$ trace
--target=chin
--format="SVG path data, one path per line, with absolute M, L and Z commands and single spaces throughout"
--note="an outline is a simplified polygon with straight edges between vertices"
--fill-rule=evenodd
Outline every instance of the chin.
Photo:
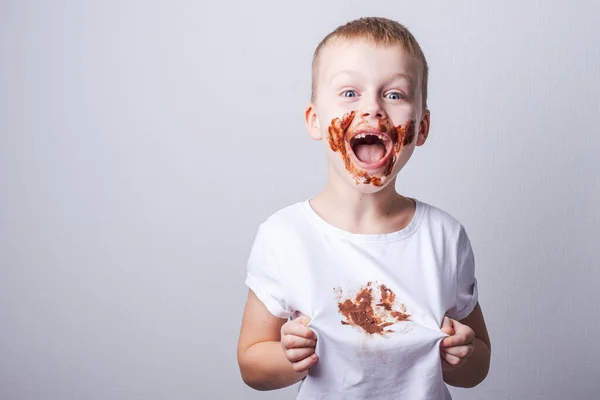
M 377 186 L 370 183 L 358 183 L 357 185 L 353 179 L 350 183 L 354 188 L 358 192 L 364 194 L 370 194 L 377 193 L 381 191 L 389 185 L 395 179 L 389 179 L 387 178 L 381 181 L 381 185 Z
M 358 192 L 367 194 L 379 192 L 395 181 L 397 176 L 407 163 L 412 155 L 412 148 L 407 148 L 397 156 L 399 156 L 393 164 L 389 164 L 377 170 L 362 170 L 354 168 L 349 168 L 332 154 L 332 159 L 330 159 L 336 172 L 336 175 Z
M 401 169 L 401 165 L 397 164 L 388 175 L 384 173 L 390 170 L 372 171 L 368 171 L 371 173 L 360 174 L 358 175 L 352 174 L 340 163 L 336 163 L 333 167 L 335 171 L 333 175 L 335 176 L 337 180 L 341 181 L 351 189 L 359 193 L 366 194 L 373 194 L 381 191 L 390 185 L 394 185 L 395 180 L 398 173 Z

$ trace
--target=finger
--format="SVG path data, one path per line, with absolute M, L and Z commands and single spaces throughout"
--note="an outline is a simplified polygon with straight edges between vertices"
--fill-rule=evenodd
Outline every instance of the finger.
M 315 364 L 318 360 L 318 358 L 316 354 L 312 354 L 311 356 L 307 357 L 300 361 L 293 363 L 292 364 L 292 368 L 297 372 L 303 372 L 307 370 Z
M 469 344 L 467 338 L 463 335 L 460 336 L 455 334 L 456 335 L 449 336 L 443 339 L 441 343 L 441 348 L 449 348 L 453 347 L 466 345 Z
M 313 347 L 306 347 L 304 348 L 298 348 L 290 349 L 285 351 L 286 358 L 291 362 L 298 362 L 310 356 L 315 353 L 315 348 Z
M 449 364 L 455 367 L 460 365 L 462 360 L 460 358 L 450 354 L 443 352 L 441 352 L 441 357 Z
M 281 332 L 282 336 L 287 335 L 292 335 L 315 340 L 317 338 L 314 332 L 296 320 L 293 320 L 283 325 Z
M 442 322 L 441 331 L 449 335 L 453 335 L 454 331 L 453 320 L 449 318 L 445 315 Z
M 456 332 L 452 335 L 443 339 L 441 343 L 441 347 L 452 347 L 472 344 L 475 336 L 473 330 L 469 327 L 462 324 L 458 326 L 455 326 Z
M 449 354 L 462 359 L 467 359 L 473 352 L 473 346 L 471 345 L 467 345 L 465 346 L 459 346 L 447 348 L 442 348 L 442 352 Z
M 469 343 L 472 343 L 475 337 L 475 333 L 473 329 L 467 325 L 457 322 L 455 325 L 455 333 L 459 335 L 464 335 Z
M 307 316 L 303 314 L 301 314 L 296 318 L 293 320 L 296 321 L 300 323 L 306 327 L 310 322 L 311 320 L 312 319 Z
M 285 350 L 286 349 L 305 347 L 316 347 L 316 340 L 293 335 L 285 334 L 281 339 L 281 343 Z

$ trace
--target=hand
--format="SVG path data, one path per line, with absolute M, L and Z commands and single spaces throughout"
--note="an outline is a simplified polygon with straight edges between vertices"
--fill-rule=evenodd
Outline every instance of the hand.
M 442 340 L 440 348 L 440 355 L 441 353 L 443 371 L 451 371 L 463 365 L 473 352 L 473 341 L 475 337 L 474 331 L 468 326 L 445 316 L 442 323 L 441 331 L 449 335 Z
M 307 328 L 310 318 L 305 315 L 301 315 L 295 319 L 287 322 L 281 327 L 281 345 L 284 351 L 285 356 L 292 364 L 294 371 L 299 372 L 307 371 L 310 367 L 314 365 L 318 358 L 315 353 L 315 349 L 317 337 L 313 331 Z

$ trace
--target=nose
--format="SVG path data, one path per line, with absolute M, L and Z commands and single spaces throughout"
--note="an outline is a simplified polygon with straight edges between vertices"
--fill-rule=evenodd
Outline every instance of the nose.
M 362 113 L 360 114 L 362 118 L 366 119 L 370 117 L 374 119 L 384 119 L 386 114 L 378 99 L 370 99 L 364 105 Z
M 382 112 L 376 112 L 372 113 L 366 112 L 362 114 L 362 117 L 365 118 L 371 116 L 372 116 L 377 119 L 383 119 L 383 116 Z

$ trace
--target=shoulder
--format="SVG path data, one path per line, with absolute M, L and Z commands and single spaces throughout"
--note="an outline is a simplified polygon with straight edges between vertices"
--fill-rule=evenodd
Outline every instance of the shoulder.
M 448 212 L 440 208 L 425 202 L 417 200 L 422 210 L 422 226 L 433 234 L 436 235 L 441 235 L 446 238 L 452 238 L 458 241 L 461 236 L 465 235 L 465 229 L 462 223 L 456 218 Z
M 307 214 L 306 214 L 304 202 L 298 202 L 276 211 L 263 221 L 260 226 L 260 231 L 264 234 L 274 237 L 284 235 L 301 230 L 303 226 L 307 224 Z
M 282 248 L 285 250 L 295 241 L 293 235 L 296 224 L 296 221 L 300 219 L 299 215 L 302 211 L 302 203 L 297 203 L 279 210 L 268 217 L 261 222 L 256 233 L 252 247 L 250 260 L 258 259 L 257 264 L 263 263 L 263 257 L 268 257 L 264 255 L 274 256 L 278 254 Z

